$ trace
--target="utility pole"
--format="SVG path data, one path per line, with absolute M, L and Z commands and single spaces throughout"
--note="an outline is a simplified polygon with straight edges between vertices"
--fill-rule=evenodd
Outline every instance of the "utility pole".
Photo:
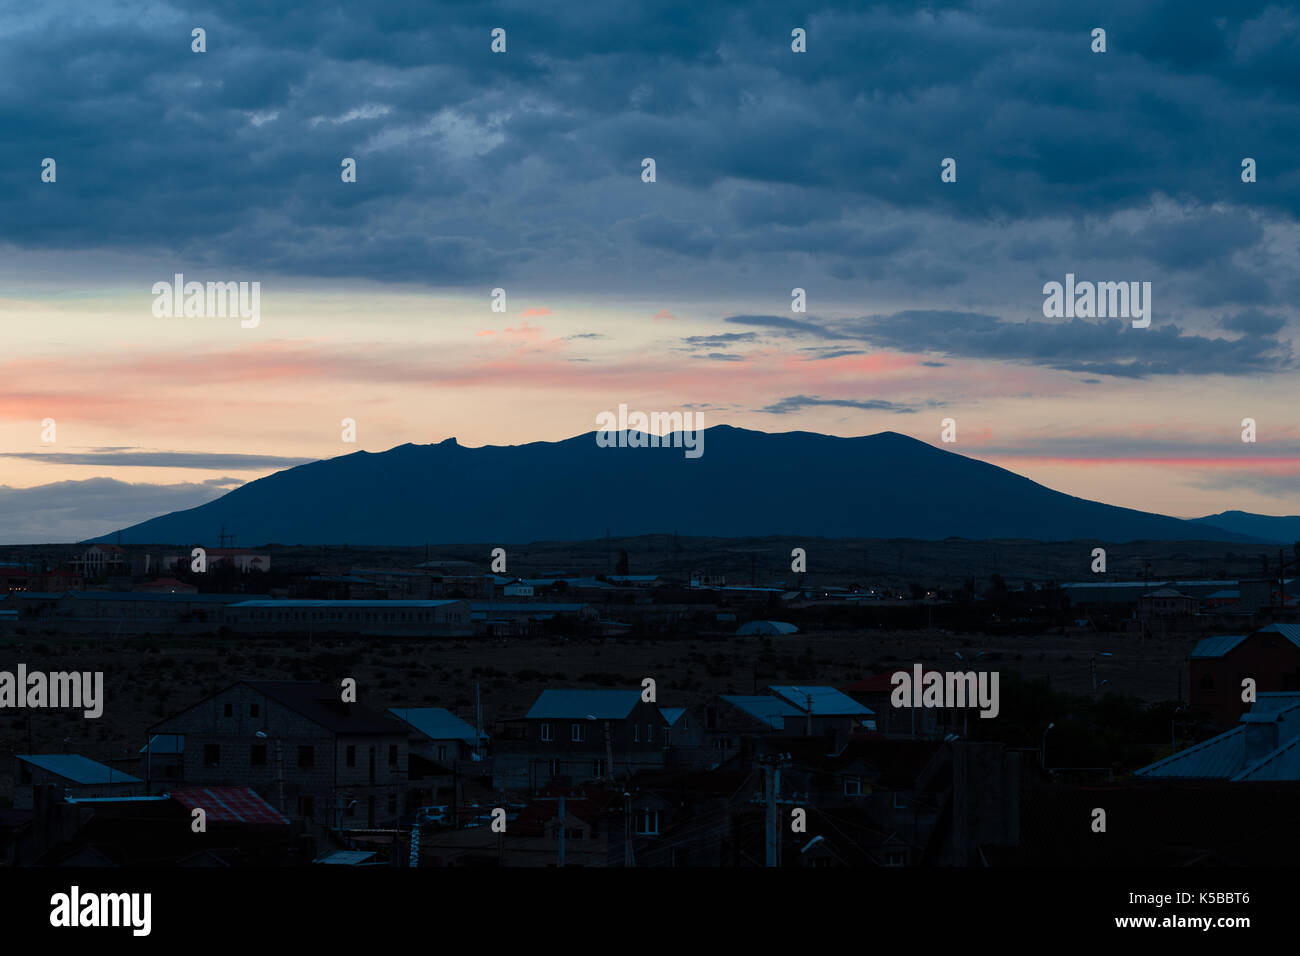
M 630 793 L 624 791 L 625 809 L 625 846 L 624 867 L 635 867 L 632 842 L 632 816 L 630 804 Z
M 565 796 L 560 796 L 558 800 L 558 808 L 559 812 L 558 819 L 559 832 L 558 853 L 558 866 L 562 869 L 565 865 L 565 828 L 566 824 L 565 803 Z
M 765 867 L 780 867 L 782 831 L 777 810 L 780 791 L 780 769 L 782 758 L 778 756 L 764 758 L 763 766 L 765 777 Z

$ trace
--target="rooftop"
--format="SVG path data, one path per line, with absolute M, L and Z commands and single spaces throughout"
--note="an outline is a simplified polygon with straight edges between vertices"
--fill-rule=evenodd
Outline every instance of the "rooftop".
M 144 782 L 138 778 L 78 754 L 15 754 L 17 759 L 28 763 L 78 784 L 86 785 L 95 784 L 131 784 Z

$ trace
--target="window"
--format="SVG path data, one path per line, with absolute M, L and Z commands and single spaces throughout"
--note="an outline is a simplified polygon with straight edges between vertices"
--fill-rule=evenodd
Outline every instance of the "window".
M 907 855 L 905 851 L 887 851 L 885 854 L 885 861 L 883 865 L 893 867 L 901 867 L 906 865 Z
M 348 745 L 346 748 L 346 766 L 353 769 L 356 765 L 356 749 L 355 745 Z
M 233 704 L 229 702 L 224 704 L 224 716 L 228 718 L 233 716 Z
M 595 759 L 593 762 L 593 777 L 603 777 L 605 774 L 605 759 Z
M 205 744 L 203 749 L 204 763 L 205 767 L 217 767 L 220 763 L 220 746 L 217 744 Z
M 552 777 L 561 775 L 562 770 L 562 764 L 560 759 L 556 758 L 549 761 L 549 773 Z
M 251 766 L 267 766 L 267 746 L 263 744 L 255 744 L 251 746 L 250 760 Z
M 581 828 L 565 828 L 565 835 L 567 840 L 583 840 L 583 832 Z
M 259 704 L 255 703 L 250 703 L 250 716 L 255 718 L 259 716 L 260 712 L 260 708 Z
M 305 795 L 298 796 L 298 812 L 299 816 L 309 819 L 313 818 L 315 809 L 313 796 Z
M 640 742 L 640 729 L 639 725 L 633 724 L 634 738 L 634 742 Z
M 636 832 L 640 835 L 657 835 L 659 832 L 659 812 L 655 810 L 643 809 L 636 811 Z
M 447 756 L 447 745 L 443 744 L 439 744 L 437 750 L 439 761 L 444 761 Z
M 310 745 L 304 745 L 298 747 L 298 766 L 301 768 L 310 768 L 314 767 L 314 747 Z
M 388 763 L 390 767 L 396 767 L 398 764 L 398 746 L 395 744 L 390 744 L 388 754 Z
M 388 813 L 393 814 L 397 812 L 397 795 L 394 793 L 389 793 L 387 800 L 387 809 Z
M 845 796 L 860 796 L 862 793 L 861 780 L 859 777 L 845 777 L 843 783 L 843 791 Z
M 20 782 L 23 784 L 30 784 L 32 781 L 32 773 L 31 766 L 23 760 L 20 769 Z
M 579 723 L 573 723 L 571 726 L 571 742 L 585 742 L 586 738 L 586 728 L 585 724 Z
M 653 738 L 653 724 L 647 724 L 646 729 L 646 743 L 652 742 Z
M 551 723 L 542 723 L 540 726 L 540 740 L 548 742 L 553 740 L 553 729 Z

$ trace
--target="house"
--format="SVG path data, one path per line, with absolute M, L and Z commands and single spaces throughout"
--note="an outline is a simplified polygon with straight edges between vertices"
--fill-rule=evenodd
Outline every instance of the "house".
M 1192 618 L 1197 612 L 1198 608 L 1197 599 L 1174 588 L 1164 587 L 1145 593 L 1138 599 L 1139 620 Z
M 32 809 L 34 805 L 34 788 L 53 784 L 64 797 L 121 797 L 144 795 L 146 781 L 78 754 L 15 754 L 14 759 L 14 809 Z
M 186 787 L 248 786 L 263 794 L 281 814 L 334 832 L 358 826 L 373 827 L 398 818 L 407 787 L 409 725 L 361 704 L 342 701 L 340 689 L 313 681 L 241 681 L 150 727 L 151 734 L 183 734 L 182 778 Z
M 1236 724 L 1250 705 L 1242 701 L 1243 681 L 1247 678 L 1254 678 L 1256 692 L 1280 692 L 1300 690 L 1300 624 L 1275 623 L 1246 635 L 1208 637 L 1198 642 L 1189 656 L 1190 678 L 1190 703 L 1192 710 L 1209 714 L 1216 727 L 1227 728 Z
M 395 708 L 388 708 L 388 713 L 409 727 L 408 753 L 409 757 L 408 792 L 406 802 L 408 811 L 418 807 L 444 803 L 465 803 L 465 794 L 459 790 L 457 768 L 462 762 L 480 760 L 490 736 L 484 732 L 476 732 L 475 727 L 443 708 Z
M 569 690 L 549 689 L 542 692 L 523 719 L 508 722 L 506 733 L 495 742 L 493 770 L 494 786 L 502 788 L 534 788 L 547 785 L 567 786 L 585 781 L 609 778 L 643 769 L 664 766 L 668 723 L 655 703 L 643 701 L 641 690 Z
M 1244 782 L 1300 782 L 1300 691 L 1260 693 L 1248 712 L 1242 715 L 1238 724 L 1230 730 L 1185 749 L 1136 771 L 1136 777 L 1162 779 L 1166 778 Z

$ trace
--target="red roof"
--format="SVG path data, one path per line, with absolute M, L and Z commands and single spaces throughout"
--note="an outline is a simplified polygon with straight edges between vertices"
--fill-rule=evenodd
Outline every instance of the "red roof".
M 892 681 L 893 672 L 870 676 L 844 688 L 844 692 L 851 694 L 854 692 L 875 693 L 891 692 L 895 686 Z
M 191 788 L 171 791 L 171 797 L 188 809 L 201 808 L 205 810 L 207 821 L 213 823 L 231 823 L 288 825 L 288 820 L 249 787 L 230 787 Z

